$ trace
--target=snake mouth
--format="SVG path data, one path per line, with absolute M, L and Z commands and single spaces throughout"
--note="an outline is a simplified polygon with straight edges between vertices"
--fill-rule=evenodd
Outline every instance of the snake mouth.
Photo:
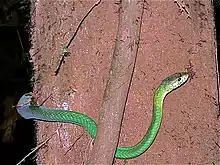
M 28 106 L 31 104 L 32 100 L 31 97 L 32 99 L 32 93 L 30 92 L 31 93 L 26 93 L 22 96 L 18 102 L 18 104 L 16 106 L 17 109 L 22 107 L 23 106 L 29 105 Z
M 26 93 L 22 96 L 31 97 L 32 97 L 32 92 L 28 92 L 30 93 Z

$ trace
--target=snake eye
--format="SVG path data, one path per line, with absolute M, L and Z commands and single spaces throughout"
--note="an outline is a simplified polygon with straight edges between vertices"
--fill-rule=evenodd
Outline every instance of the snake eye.
M 178 81 L 181 81 L 181 78 L 178 78 Z

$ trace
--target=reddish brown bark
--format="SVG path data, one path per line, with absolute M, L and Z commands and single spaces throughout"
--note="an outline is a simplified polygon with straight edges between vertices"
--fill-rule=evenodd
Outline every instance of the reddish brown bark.
M 219 149 L 220 140 L 218 112 L 219 108 L 218 104 L 217 71 L 215 39 L 214 34 L 213 11 L 210 1 L 183 1 L 190 14 L 190 19 L 186 13 L 181 11 L 178 5 L 172 1 L 162 1 L 148 0 L 146 4 L 142 20 L 141 37 L 136 65 L 131 87 L 129 93 L 120 136 L 119 146 L 130 146 L 136 144 L 144 135 L 151 119 L 153 96 L 155 89 L 165 77 L 176 72 L 186 71 L 189 66 L 195 73 L 194 78 L 189 82 L 166 98 L 165 102 L 162 126 L 154 143 L 144 154 L 134 159 L 128 160 L 128 164 L 218 164 L 220 156 Z M 45 106 L 59 108 L 64 102 L 69 104 L 71 109 L 88 115 L 97 122 L 108 77 L 118 26 L 118 5 L 113 1 L 104 1 L 94 9 L 82 25 L 78 33 L 69 48 L 70 55 L 65 60 L 57 76 L 53 76 L 57 66 L 63 46 L 69 41 L 81 20 L 96 1 L 49 1 L 38 0 L 36 5 L 33 20 L 35 24 L 33 31 L 33 48 L 31 52 L 36 72 L 35 93 L 40 103 L 52 93 Z M 81 136 L 84 131 L 81 127 L 69 124 L 55 124 L 38 122 L 38 143 L 42 142 L 55 132 L 51 139 L 40 149 L 37 155 L 37 164 L 83 164 L 89 157 L 92 148 L 90 136 L 86 133 Z M 124 164 L 123 160 L 115 159 L 115 164 Z M 116 141 L 112 140 L 111 149 L 115 148 Z M 123 94 L 115 91 L 114 97 Z M 137 26 L 134 21 L 132 26 Z M 120 81 L 117 85 L 124 84 Z M 126 48 L 129 52 L 131 47 Z M 128 17 L 133 13 L 129 12 Z M 78 89 L 75 93 L 73 89 Z M 115 105 L 111 105 L 113 110 Z M 126 92 L 125 86 L 123 92 Z
M 116 38 L 115 46 L 113 56 L 109 77 L 105 91 L 101 108 L 99 114 L 98 131 L 91 157 L 89 164 L 112 164 L 114 159 L 115 150 L 117 146 L 118 142 L 121 124 L 128 94 L 129 89 L 131 82 L 138 50 L 139 43 L 140 37 L 140 31 L 143 12 L 143 1 L 132 1 L 122 0 L 119 6 L 119 15 L 118 32 Z

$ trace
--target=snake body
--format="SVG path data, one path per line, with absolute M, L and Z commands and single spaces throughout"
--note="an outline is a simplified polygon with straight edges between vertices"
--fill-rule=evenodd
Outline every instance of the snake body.
M 163 102 L 166 95 L 175 89 L 179 87 L 185 83 L 189 77 L 189 75 L 186 71 L 181 73 L 177 73 L 170 76 L 164 79 L 160 85 L 156 90 L 154 94 L 153 107 L 153 111 L 152 120 L 150 125 L 146 133 L 140 142 L 133 146 L 127 147 L 118 147 L 116 150 L 115 157 L 121 159 L 127 159 L 134 158 L 140 155 L 146 151 L 151 145 L 155 139 L 160 128 L 162 118 Z M 85 128 L 89 133 L 94 140 L 96 138 L 97 130 L 97 125 L 93 119 L 86 115 L 78 112 L 47 108 L 43 106 L 35 106 L 30 103 L 30 99 L 33 96 L 29 93 L 22 95 L 17 105 L 17 110 L 20 115 L 26 119 L 31 119 L 44 121 L 51 122 L 55 122 L 70 123 L 79 125 Z

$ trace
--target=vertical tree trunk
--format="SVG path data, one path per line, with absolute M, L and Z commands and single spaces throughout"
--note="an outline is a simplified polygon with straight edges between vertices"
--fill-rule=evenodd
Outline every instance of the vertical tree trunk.
M 122 7 L 114 1 L 103 1 L 90 13 L 82 24 L 76 36 L 68 49 L 70 56 L 65 57 L 65 61 L 62 65 L 56 77 L 54 73 L 61 57 L 62 50 L 74 33 L 79 23 L 96 1 L 58 1 L 50 0 L 46 1 L 38 0 L 35 5 L 36 9 L 33 18 L 33 48 L 31 52 L 35 68 L 35 85 L 34 94 L 41 104 L 51 93 L 52 95 L 44 105 L 48 107 L 65 108 L 67 104 L 69 109 L 86 114 L 100 124 L 97 140 L 93 147 L 91 137 L 82 127 L 68 124 L 37 122 L 38 129 L 37 136 L 38 143 L 48 140 L 40 149 L 37 154 L 37 163 L 42 164 L 82 164 L 91 157 L 91 163 L 111 163 L 118 138 L 118 133 L 123 111 L 123 105 L 118 105 L 121 99 L 124 103 L 130 77 L 123 73 L 130 73 L 133 68 L 137 37 L 141 14 L 140 8 L 142 1 L 122 1 Z M 165 77 L 176 72 L 181 72 L 189 69 L 196 74 L 190 82 L 168 96 L 165 102 L 162 126 L 155 142 L 146 153 L 134 159 L 129 160 L 128 164 L 185 164 L 189 163 L 196 164 L 218 164 L 220 155 L 219 150 L 219 128 L 217 100 L 218 91 L 217 80 L 217 68 L 213 20 L 213 11 L 210 1 L 156 1 L 152 0 L 144 3 L 144 10 L 138 55 L 124 116 L 119 142 L 119 146 L 130 146 L 139 142 L 144 135 L 151 120 L 153 94 L 155 89 Z M 108 96 L 113 88 L 105 89 L 112 85 L 119 86 L 112 95 Z M 113 71 L 115 66 L 121 74 L 121 80 Z M 103 120 L 112 111 L 114 119 Z M 118 55 L 121 60 L 125 57 L 128 58 L 120 63 L 114 55 Z M 124 164 L 123 160 L 114 159 L 116 164 Z M 117 33 L 123 37 L 123 41 L 117 39 Z M 120 11 L 125 11 L 121 15 L 119 22 L 118 18 Z M 103 100 L 104 90 L 108 100 Z M 123 69 L 131 62 L 126 72 Z M 119 78 L 114 81 L 113 77 Z M 123 45 L 123 50 L 119 48 Z M 113 104 L 108 103 L 113 100 Z M 120 109 L 119 113 L 116 108 Z
M 98 131 L 97 137 L 91 157 L 89 164 L 112 164 L 114 159 L 115 150 L 117 146 L 118 142 L 121 124 L 128 94 L 131 83 L 132 77 L 134 70 L 138 49 L 140 36 L 141 23 L 143 14 L 144 6 L 144 1 L 139 1 L 139 3 L 136 1 L 132 1 L 122 0 L 120 4 L 119 13 L 119 19 L 118 28 L 112 62 L 110 70 L 110 74 L 105 91 L 102 105 L 100 111 Z

